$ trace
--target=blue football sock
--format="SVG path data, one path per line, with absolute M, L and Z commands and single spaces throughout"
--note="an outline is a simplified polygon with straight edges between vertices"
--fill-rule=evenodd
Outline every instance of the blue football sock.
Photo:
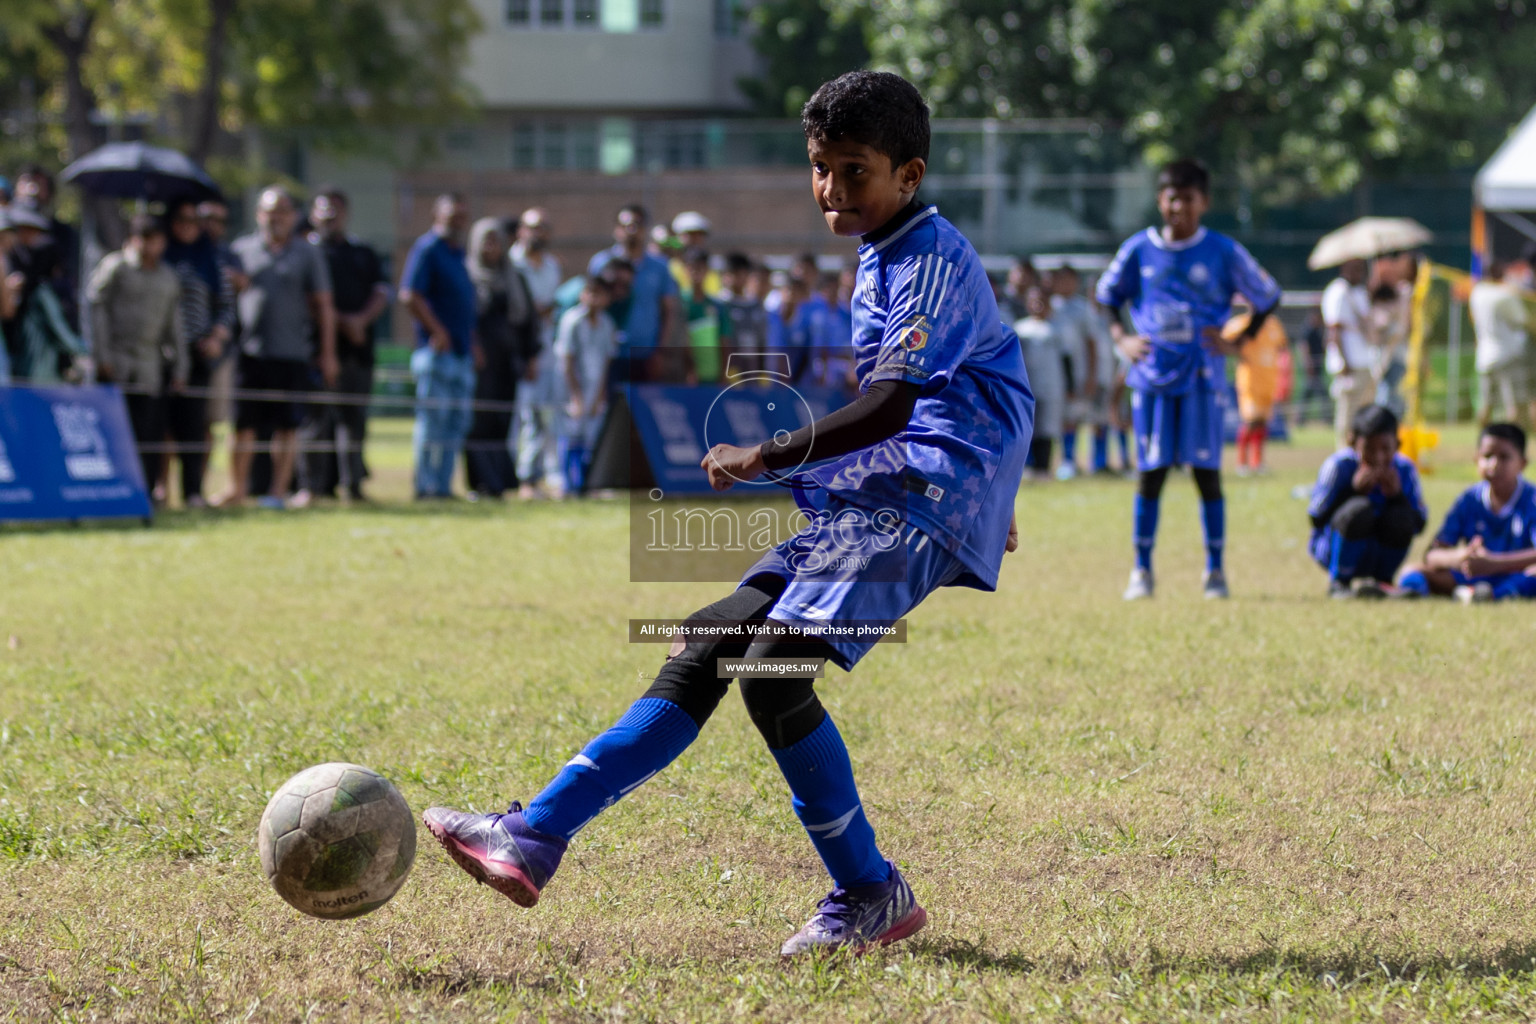
M 829 715 L 811 734 L 789 747 L 771 750 L 793 794 L 793 807 L 836 885 L 843 889 L 885 882 L 889 876 L 887 864 L 876 845 L 874 832 L 864 813 L 855 784 L 846 746 Z
M 1128 471 L 1132 468 L 1132 463 L 1129 446 L 1129 433 L 1124 430 L 1117 431 L 1118 442 L 1118 446 L 1122 468 Z
M 587 744 L 527 806 L 523 818 L 530 828 L 568 840 L 596 815 L 674 761 L 696 739 L 699 729 L 692 717 L 675 703 L 655 697 L 638 699 L 614 725 Z
M 1092 461 L 1092 468 L 1096 473 L 1108 469 L 1109 447 L 1107 429 L 1100 427 L 1095 430 L 1093 438 Z
M 1415 569 L 1404 573 L 1399 581 L 1399 585 L 1402 589 L 1426 596 L 1430 594 L 1430 587 L 1427 579 L 1421 571 Z
M 1150 571 L 1152 567 L 1152 554 L 1158 525 L 1160 506 L 1160 499 L 1149 499 L 1138 493 L 1133 499 L 1134 521 L 1133 527 L 1136 556 L 1136 567 Z
M 1347 540 L 1336 531 L 1330 530 L 1330 546 L 1331 550 L 1330 567 L 1330 577 L 1346 584 L 1355 577 L 1361 557 L 1369 541 L 1360 540 Z
M 1225 508 L 1224 497 L 1213 501 L 1202 502 L 1201 515 L 1205 538 L 1207 557 L 1206 570 L 1212 572 L 1222 571 L 1223 566 L 1223 555 L 1225 531 Z
M 1536 577 L 1527 576 L 1523 572 L 1511 574 L 1489 581 L 1493 583 L 1493 595 L 1496 600 L 1530 598 L 1536 595 Z
M 1368 574 L 1374 578 L 1389 583 L 1398 569 L 1406 558 L 1409 550 L 1407 547 L 1399 548 L 1389 548 L 1381 546 L 1378 541 Z
M 1077 430 L 1066 430 L 1062 439 L 1062 451 L 1063 465 L 1075 465 L 1075 454 L 1077 439 Z

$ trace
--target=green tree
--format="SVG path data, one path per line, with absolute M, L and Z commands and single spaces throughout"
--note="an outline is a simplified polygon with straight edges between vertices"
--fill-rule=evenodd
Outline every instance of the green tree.
M 875 65 L 895 69 L 918 81 L 940 115 L 1031 116 L 1081 115 L 1113 122 L 1154 162 L 1175 153 L 1200 153 L 1217 167 L 1271 193 L 1338 193 L 1366 177 L 1466 168 L 1489 155 L 1514 121 L 1536 102 L 1536 23 L 1525 0 L 1072 0 L 889 0 L 871 8 L 869 31 Z M 854 0 L 831 0 L 834 12 L 867 6 Z
M 0 72 L 27 63 L 40 86 L 34 98 L 39 123 L 51 126 L 48 137 L 62 160 L 77 156 L 104 140 L 103 122 L 145 118 L 155 134 L 205 160 L 212 152 L 219 132 L 236 133 L 251 126 L 267 129 L 316 129 L 315 144 L 343 148 L 358 146 L 368 130 L 408 123 L 436 123 L 469 107 L 460 73 L 469 39 L 479 24 L 469 0 L 257 0 L 10 0 L 0 35 Z
M 847 71 L 867 66 L 871 56 L 866 37 L 871 14 L 866 4 L 848 4 L 835 9 L 820 0 L 764 0 L 750 8 L 750 22 L 754 47 L 766 65 L 760 77 L 738 79 L 738 86 L 752 102 L 756 112 L 767 117 L 798 117 L 802 106 L 820 84 Z

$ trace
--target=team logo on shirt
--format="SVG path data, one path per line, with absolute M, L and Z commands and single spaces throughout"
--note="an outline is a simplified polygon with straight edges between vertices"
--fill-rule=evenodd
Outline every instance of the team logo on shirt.
M 1209 280 L 1210 274 L 1206 266 L 1200 263 L 1194 263 L 1188 268 L 1187 275 L 1190 282 L 1196 285 L 1203 285 Z
M 924 496 L 929 499 L 934 501 L 938 501 L 942 499 L 945 493 L 944 489 L 932 484 L 928 484 L 925 489 Z
M 898 325 L 897 329 L 899 333 L 897 344 L 909 352 L 914 352 L 924 348 L 931 332 L 932 327 L 924 314 L 918 313 L 911 316 Z

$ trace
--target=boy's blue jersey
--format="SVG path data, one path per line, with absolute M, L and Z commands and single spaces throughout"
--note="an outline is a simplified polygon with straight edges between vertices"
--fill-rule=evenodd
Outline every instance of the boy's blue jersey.
M 904 380 L 922 387 L 905 432 L 816 469 L 813 476 L 842 499 L 873 511 L 889 507 L 955 555 L 970 572 L 958 582 L 994 590 L 1033 426 L 1034 408 L 1018 338 L 1002 319 L 988 278 L 974 249 L 961 233 L 932 207 L 922 207 L 888 236 L 861 245 L 852 311 L 855 370 L 862 392 L 879 380 Z
M 1130 366 L 1126 384 L 1136 390 L 1176 394 L 1187 392 L 1202 375 L 1214 384 L 1221 384 L 1223 357 L 1209 353 L 1201 336 L 1205 327 L 1221 328 L 1230 317 L 1232 295 L 1243 294 L 1256 310 L 1270 310 L 1280 301 L 1281 289 L 1239 242 L 1201 226 L 1189 240 L 1168 243 L 1155 226 L 1133 236 L 1123 244 L 1097 284 L 1096 297 L 1101 304 L 1115 308 L 1129 304 L 1133 327 L 1151 343 L 1148 356 Z
M 1491 484 L 1483 481 L 1466 490 L 1453 505 L 1435 539 L 1441 545 L 1453 547 L 1481 536 L 1485 549 L 1493 554 L 1526 550 L 1536 546 L 1536 488 L 1522 478 L 1512 499 L 1498 512 L 1492 511 L 1490 496 Z
M 1327 458 L 1321 468 L 1313 489 L 1307 514 L 1314 519 L 1337 507 L 1353 494 L 1353 478 L 1360 465 L 1359 456 L 1353 448 L 1343 448 Z M 1402 493 L 1413 505 L 1422 517 L 1421 522 L 1427 521 L 1428 514 L 1417 469 L 1411 460 L 1399 453 L 1394 455 L 1393 463 L 1400 478 Z M 1366 496 L 1376 505 L 1385 505 L 1386 499 L 1379 489 L 1374 489 Z M 1314 527 L 1312 538 L 1315 543 L 1326 531 L 1328 525 Z

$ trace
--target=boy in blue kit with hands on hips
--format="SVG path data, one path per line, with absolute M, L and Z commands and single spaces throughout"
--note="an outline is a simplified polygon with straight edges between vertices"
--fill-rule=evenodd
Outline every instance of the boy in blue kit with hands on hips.
M 1536 577 L 1529 573 L 1536 564 L 1536 488 L 1522 476 L 1527 464 L 1525 431 L 1513 423 L 1492 423 L 1483 429 L 1478 441 L 1477 466 L 1481 481 L 1463 493 L 1452 507 L 1421 564 L 1404 571 L 1399 583 L 1405 596 L 1450 595 L 1467 604 L 1536 596 Z
M 1199 161 L 1182 159 L 1163 166 L 1156 181 L 1162 228 L 1149 228 L 1124 242 L 1097 284 L 1096 299 L 1112 311 L 1110 330 L 1118 350 L 1130 363 L 1126 382 L 1132 393 L 1132 425 L 1136 436 L 1139 482 L 1134 504 L 1135 563 L 1124 597 L 1128 600 L 1151 598 L 1155 589 L 1151 558 L 1158 522 L 1160 495 L 1171 466 L 1189 465 L 1200 494 L 1207 555 L 1202 585 L 1205 598 L 1227 598 L 1229 593 L 1223 566 L 1225 515 L 1219 472 L 1223 445 L 1222 393 L 1225 386 L 1225 357 L 1253 338 L 1280 302 L 1280 288 L 1239 242 L 1201 226 L 1200 220 L 1209 207 L 1210 175 Z M 1247 298 L 1255 311 L 1246 329 L 1230 344 L 1220 338 L 1235 293 Z M 1128 306 L 1134 331 L 1127 331 L 1120 320 L 1120 309 Z
M 701 463 L 716 490 L 817 465 L 796 479 L 823 492 L 826 505 L 803 530 L 759 559 L 732 594 L 688 617 L 689 624 L 743 623 L 746 633 L 676 641 L 651 687 L 610 729 L 587 744 L 525 808 L 514 802 L 505 814 L 481 815 L 433 807 L 423 815 L 428 828 L 467 873 L 524 906 L 535 904 L 573 836 L 597 814 L 670 764 L 691 744 L 729 687 L 717 675 L 717 660 L 824 657 L 848 671 L 879 639 L 832 630 L 838 623 L 893 623 L 942 585 L 995 590 L 1003 554 L 1018 546 L 1012 516 L 1035 410 L 1017 338 L 1002 321 L 978 254 L 952 225 L 915 197 L 925 171 L 929 144 L 928 109 L 915 88 L 895 74 L 852 72 L 820 87 L 802 111 L 816 201 L 833 233 L 862 239 L 853 308 L 853 353 L 861 393 L 851 404 L 795 432 L 749 447 L 716 444 Z M 842 946 L 857 950 L 906 938 L 927 920 L 900 871 L 880 851 L 858 795 L 847 749 L 808 678 L 740 678 L 742 698 L 787 781 L 795 810 L 835 885 L 781 952 L 787 956 Z

